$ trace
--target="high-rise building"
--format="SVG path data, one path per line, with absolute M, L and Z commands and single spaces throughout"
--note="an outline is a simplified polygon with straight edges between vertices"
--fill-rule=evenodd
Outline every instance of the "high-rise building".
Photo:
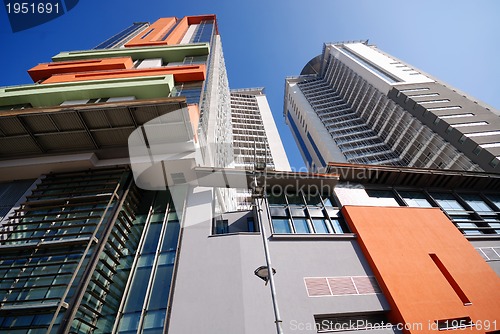
M 259 167 L 259 164 L 273 170 L 286 171 L 290 171 L 291 169 L 270 108 L 263 88 L 251 88 L 247 89 L 239 89 L 231 90 L 231 110 L 235 167 L 251 170 Z M 253 200 L 250 193 L 245 190 L 240 190 L 236 193 L 238 209 L 250 210 L 253 205 Z
M 192 192 L 198 181 L 193 168 L 200 165 L 215 168 L 235 166 L 230 93 L 220 38 L 214 15 L 161 18 L 153 23 L 136 23 L 90 50 L 63 52 L 53 57 L 52 62 L 38 65 L 28 71 L 35 84 L 0 88 L 0 333 L 162 333 L 168 328 L 182 228 L 207 220 L 212 224 L 212 215 L 236 208 L 235 190 L 224 185 L 209 188 L 203 202 L 212 209 L 186 215 L 185 203 L 193 200 Z M 280 141 L 262 90 L 249 92 L 262 110 L 251 110 L 256 125 L 273 134 L 272 142 L 265 138 L 266 131 L 246 135 L 248 140 L 270 148 L 269 163 L 289 167 L 283 149 L 274 155 L 276 143 Z M 245 121 L 245 110 L 238 109 L 239 120 Z M 238 184 L 247 189 L 247 178 L 240 178 Z M 243 226 L 242 231 L 256 230 L 253 224 Z
M 303 69 L 300 76 L 287 78 L 285 88 L 285 117 L 300 148 L 305 162 L 313 168 L 325 167 L 329 161 L 448 169 L 500 171 L 500 120 L 498 111 L 390 55 L 365 42 L 325 44 L 322 54 L 312 59 Z
M 231 90 L 231 108 L 233 139 L 233 143 L 235 154 L 235 167 L 253 169 L 255 163 L 265 163 L 269 169 L 284 171 L 290 171 L 290 166 L 265 94 L 263 88 L 252 88 L 250 89 L 235 89 Z

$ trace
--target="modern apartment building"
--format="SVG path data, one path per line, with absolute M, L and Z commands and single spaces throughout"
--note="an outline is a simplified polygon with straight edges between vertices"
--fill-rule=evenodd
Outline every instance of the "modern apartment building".
M 250 88 L 248 89 L 235 89 L 231 90 L 231 110 L 235 167 L 245 169 L 252 170 L 265 167 L 272 170 L 287 171 L 291 170 L 288 160 L 263 88 Z M 253 205 L 253 200 L 249 191 L 245 190 L 239 190 L 236 195 L 238 204 L 237 209 L 241 209 L 250 210 Z
M 231 110 L 233 137 L 233 145 L 235 153 L 235 167 L 242 168 L 253 169 L 255 163 L 265 163 L 269 169 L 284 171 L 290 171 L 290 166 L 274 120 L 263 88 L 250 88 L 248 89 L 235 89 L 231 90 Z
M 167 329 L 172 295 L 171 291 L 183 217 L 195 226 L 197 221 L 183 216 L 190 182 L 197 182 L 194 166 L 233 167 L 234 158 L 230 95 L 221 42 L 214 14 L 181 18 L 163 18 L 151 23 L 136 23 L 90 50 L 63 52 L 53 57 L 52 62 L 37 65 L 28 71 L 35 84 L 0 88 L 0 320 L 0 333 L 160 333 Z M 223 186 L 212 189 L 209 203 L 214 209 L 203 220 L 236 207 L 235 190 Z M 259 124 L 269 127 L 272 122 L 270 111 L 266 108 Z M 281 146 L 281 155 L 269 163 L 288 163 Z M 259 107 L 268 103 L 256 97 Z M 263 131 L 257 141 L 266 142 Z M 244 120 L 244 111 L 239 110 L 240 119 Z M 272 150 L 279 138 L 273 137 Z M 242 187 L 248 188 L 245 178 Z
M 300 148 L 305 162 L 314 169 L 324 167 L 331 161 L 371 164 L 466 170 L 500 171 L 500 113 L 496 110 L 390 55 L 365 42 L 328 43 L 324 45 L 322 54 L 312 59 L 303 69 L 300 76 L 287 78 L 285 86 L 285 117 Z

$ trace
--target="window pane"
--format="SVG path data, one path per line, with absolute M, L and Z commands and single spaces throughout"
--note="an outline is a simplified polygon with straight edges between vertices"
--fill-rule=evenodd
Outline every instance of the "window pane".
M 215 234 L 226 234 L 229 232 L 228 227 L 228 220 L 216 220 L 215 225 Z
M 492 208 L 487 205 L 482 199 L 479 195 L 471 194 L 460 194 L 460 195 L 467 203 L 471 208 L 477 212 L 493 212 Z
M 255 232 L 255 223 L 253 218 L 247 218 L 247 226 L 248 232 Z
M 151 224 L 143 247 L 142 253 L 148 253 L 155 252 L 158 244 L 159 237 L 161 232 L 162 224 L 158 223 L 153 223 L 155 224 Z
M 158 267 L 156 274 L 155 280 L 152 291 L 148 308 L 153 310 L 167 307 L 168 300 L 170 289 L 173 267 L 169 265 L 164 265 Z
M 164 323 L 165 317 L 165 310 L 161 310 L 157 311 L 149 311 L 145 317 L 144 324 L 144 329 L 158 328 L 162 328 Z
M 328 197 L 323 197 L 323 201 L 325 206 L 333 207 L 334 205 L 332 204 L 332 200 Z
M 399 193 L 409 207 L 432 207 L 432 206 L 428 201 L 426 198 L 425 194 L 417 192 L 413 192 L 401 191 Z
M 367 189 L 366 192 L 370 198 L 376 199 L 380 202 L 379 205 L 399 206 L 399 204 L 396 200 L 392 191 L 388 190 L 373 190 Z
M 499 211 L 500 209 L 500 196 L 498 195 L 486 195 L 486 196 L 489 200 L 493 202 L 498 209 Z
M 285 218 L 273 218 L 272 220 L 274 231 L 274 233 L 291 233 L 291 229 L 289 224 L 289 220 Z
M 287 198 L 290 205 L 304 205 L 304 202 L 301 194 L 295 194 L 293 195 L 287 195 Z
M 340 223 L 338 219 L 330 218 L 332 223 L 333 230 L 338 234 L 342 234 L 344 233 Z
M 297 218 L 293 217 L 293 220 L 296 233 L 310 233 L 309 227 L 307 223 L 307 219 L 303 218 Z
M 451 211 L 451 212 L 456 211 L 465 211 L 465 210 L 462 205 L 459 204 L 459 203 L 452 194 L 448 193 L 432 193 L 431 195 L 434 199 L 444 210 L 448 212 Z
M 306 194 L 305 197 L 306 201 L 308 205 L 317 206 L 322 206 L 321 201 L 321 199 L 319 195 L 312 195 Z
M 328 231 L 325 219 L 312 219 L 312 221 L 315 231 L 320 234 L 326 234 L 330 232 Z
M 127 303 L 125 307 L 126 312 L 138 311 L 142 310 L 143 306 L 144 298 L 146 293 L 147 287 L 147 283 L 149 279 L 151 271 L 151 267 L 142 267 L 137 269 L 127 300 Z
M 139 312 L 135 312 L 137 313 L 125 314 L 124 314 L 120 322 L 119 331 L 119 332 L 123 332 L 131 330 L 137 330 L 140 318 L 141 313 Z
M 178 221 L 169 221 L 167 224 L 167 228 L 165 238 L 164 236 L 163 242 L 161 247 L 161 251 L 171 250 L 175 250 L 177 246 L 178 238 L 179 235 L 180 225 Z
M 286 202 L 283 194 L 277 195 L 270 194 L 268 197 L 268 201 L 269 205 L 286 205 Z
M 474 228 L 477 228 L 476 224 L 472 223 L 466 223 L 458 222 L 456 223 L 459 228 L 463 229 L 464 234 L 471 235 L 475 235 L 482 234 L 482 232 Z

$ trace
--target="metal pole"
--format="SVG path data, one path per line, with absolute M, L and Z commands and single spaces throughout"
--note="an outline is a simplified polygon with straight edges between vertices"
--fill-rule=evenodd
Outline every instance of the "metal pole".
M 269 275 L 269 283 L 271 291 L 275 320 L 276 330 L 278 334 L 284 334 L 281 326 L 282 321 L 280 315 L 276 295 L 275 284 L 273 276 L 272 267 L 269 249 L 268 242 L 262 220 L 261 213 L 262 211 L 261 204 L 259 203 L 259 197 L 254 200 L 256 201 L 257 217 L 262 238 L 263 242 L 264 249 L 267 267 Z M 256 175 L 254 172 L 254 184 L 257 185 L 256 181 Z M 263 197 L 260 200 L 263 201 Z M 264 192 L 265 195 L 265 189 Z

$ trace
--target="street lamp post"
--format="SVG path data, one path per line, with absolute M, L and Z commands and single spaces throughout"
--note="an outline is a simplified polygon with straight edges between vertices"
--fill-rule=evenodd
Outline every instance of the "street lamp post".
M 273 277 L 276 272 L 275 268 L 272 268 L 270 255 L 268 242 L 264 227 L 263 225 L 261 211 L 262 213 L 262 207 L 259 201 L 263 202 L 264 198 L 255 198 L 257 213 L 257 218 L 260 232 L 262 237 L 266 261 L 266 266 L 262 266 L 256 269 L 254 274 L 264 280 L 267 286 L 268 281 L 270 286 L 270 287 L 275 319 L 275 322 L 277 334 L 283 334 L 282 326 L 281 325 L 282 321 L 280 316 L 276 294 L 275 286 L 274 277 Z

